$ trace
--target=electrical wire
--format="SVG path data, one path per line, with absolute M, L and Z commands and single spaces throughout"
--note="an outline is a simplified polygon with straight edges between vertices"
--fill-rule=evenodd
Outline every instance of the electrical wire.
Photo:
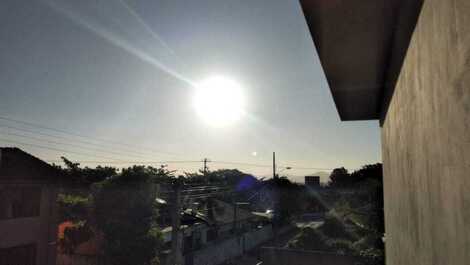
M 4 116 L 0 116 L 0 120 L 3 120 L 20 124 L 26 125 L 32 127 L 40 128 L 46 130 L 52 131 L 77 137 L 88 139 L 90 139 L 94 141 L 103 142 L 114 145 L 127 146 L 127 147 L 136 148 L 136 146 L 123 142 L 113 141 L 115 140 L 103 139 L 94 137 L 82 134 L 80 134 L 61 129 L 54 128 L 45 126 L 38 124 L 10 118 Z M 178 156 L 179 154 L 161 151 L 150 148 L 145 148 L 139 147 L 140 149 L 144 149 L 148 150 L 152 152 L 158 153 L 175 156 L 175 155 Z
M 40 132 L 18 127 L 7 125 L 0 124 L 1 129 L 2 128 L 6 128 L 21 132 L 24 132 L 35 135 L 39 135 L 52 138 L 57 138 L 69 141 L 86 145 L 97 146 L 104 148 L 105 152 L 109 152 L 105 149 L 112 148 L 115 150 L 119 148 L 113 147 L 112 147 L 98 143 L 91 142 L 78 139 L 70 139 L 69 137 L 65 137 L 61 135 L 47 134 L 49 133 Z M 146 157 L 152 154 L 129 150 L 120 148 L 121 149 L 120 153 L 124 153 L 127 155 L 131 154 L 139 156 L 144 156 Z

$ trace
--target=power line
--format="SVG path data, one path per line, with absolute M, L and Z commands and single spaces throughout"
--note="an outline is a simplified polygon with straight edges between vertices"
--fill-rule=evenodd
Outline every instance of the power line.
M 105 164 L 110 163 L 108 164 L 130 163 L 200 163 L 205 161 L 203 160 L 175 160 L 153 161 L 148 161 L 126 160 L 115 161 L 97 160 L 77 160 L 76 162 L 82 163 Z M 267 167 L 265 166 L 272 167 L 269 165 L 255 164 L 239 162 L 217 161 L 206 161 L 208 162 L 212 162 L 218 164 L 244 165 L 248 166 Z M 60 162 L 60 160 L 46 160 L 49 162 Z
M 0 116 L 0 120 L 4 120 L 7 121 L 21 124 L 29 126 L 57 132 L 64 134 L 71 135 L 77 137 L 88 139 L 92 139 L 93 141 L 104 142 L 109 144 L 125 146 L 133 148 L 136 148 L 136 146 L 127 143 L 111 140 L 98 138 L 82 134 L 80 134 L 60 129 L 49 127 L 34 123 L 10 118 L 2 116 Z M 149 148 L 140 148 L 142 149 L 146 149 L 153 152 L 158 153 L 175 156 L 176 156 L 180 155 L 178 154 L 167 152 L 165 152 Z
M 332 170 L 336 168 L 326 168 L 310 167 L 304 167 L 292 166 L 288 166 L 292 169 L 303 170 Z
M 182 160 L 174 160 L 154 161 L 128 161 L 124 160 L 120 161 L 106 161 L 86 160 L 78 160 L 74 162 L 76 162 L 80 163 L 97 164 L 164 164 L 185 163 L 198 163 L 202 162 L 198 160 L 197 161 L 187 160 L 188 161 Z M 59 162 L 63 162 L 60 160 L 45 160 L 48 162 L 52 163 Z
M 87 154 L 79 152 L 71 151 L 58 148 L 50 147 L 36 144 L 28 143 L 6 139 L 0 138 L 0 141 L 8 142 L 12 143 L 17 144 L 34 147 L 43 149 L 67 153 L 80 155 L 85 156 L 90 156 L 99 158 L 112 159 L 116 159 L 104 156 L 91 154 Z
M 86 160 L 79 160 L 76 162 L 82 163 L 105 164 L 109 163 L 110 164 L 120 164 L 126 163 L 124 164 L 138 163 L 136 164 L 143 163 L 198 163 L 205 162 L 202 160 L 178 160 L 170 161 L 172 160 L 162 161 L 106 161 Z M 217 164 L 222 164 L 237 165 L 255 167 L 272 167 L 272 165 L 262 164 L 258 164 L 230 161 L 221 161 L 215 160 L 210 162 Z M 288 166 L 292 169 L 305 170 L 332 170 L 335 168 L 324 168 L 310 167 L 306 167 Z M 48 160 L 48 162 L 55 162 L 55 160 Z
M 255 167 L 267 167 L 271 168 L 272 166 L 273 165 L 265 164 L 261 164 L 249 163 L 241 162 L 227 161 L 213 160 L 215 161 L 210 161 L 217 164 L 224 164 L 239 165 L 243 165 Z M 300 167 L 293 165 L 292 167 L 289 163 L 289 168 L 293 169 L 306 170 L 332 170 L 335 168 L 329 168 L 309 167 Z M 281 166 L 283 167 L 287 167 L 288 166 Z
M 48 143 L 53 144 L 60 145 L 69 146 L 81 149 L 88 151 L 92 151 L 105 153 L 117 155 L 123 155 L 123 153 L 119 153 L 117 152 L 104 150 L 95 148 L 85 147 L 76 144 L 70 143 L 66 143 L 43 139 L 36 137 L 23 135 L 9 132 L 1 132 L 0 135 L 8 135 L 25 138 L 32 140 L 34 140 Z
M 120 149 L 126 151 L 118 151 L 121 152 L 127 152 L 123 155 L 130 153 L 143 157 L 146 157 L 154 154 L 140 152 L 128 149 L 131 147 L 136 149 L 137 147 L 130 144 L 106 139 L 102 139 L 89 136 L 72 132 L 66 130 L 49 127 L 34 123 L 0 116 L 0 120 L 12 122 L 59 133 L 91 140 L 96 142 L 85 141 L 77 139 L 72 139 L 59 135 L 55 135 L 42 132 L 34 131 L 23 128 L 19 128 L 14 126 L 0 124 L 0 127 L 3 127 L 19 131 L 50 137 L 63 139 L 69 141 L 73 141 L 88 145 L 99 146 L 103 148 L 112 148 L 105 145 L 114 145 L 114 149 L 116 145 L 120 145 Z M 204 169 L 207 170 L 207 163 L 210 162 L 218 164 L 239 165 L 253 167 L 272 167 L 272 165 L 227 161 L 215 161 L 205 160 L 204 164 Z M 8 133 L 8 134 L 50 143 L 74 146 L 81 149 L 85 149 L 85 147 L 81 147 L 75 144 L 69 143 L 61 143 L 29 136 L 19 135 L 12 133 Z M 85 154 L 74 151 L 65 151 L 62 149 L 41 146 L 36 144 L 34 147 L 77 154 L 96 157 L 106 158 L 105 156 Z M 178 156 L 179 154 L 161 151 L 149 148 L 145 148 L 139 147 L 139 149 L 161 154 L 174 156 Z M 295 166 L 288 166 L 293 169 L 304 170 L 333 170 L 333 168 L 301 167 Z M 90 150 L 112 154 L 121 155 L 123 154 L 114 151 L 110 151 L 102 149 L 90 148 L 87 150 Z M 82 163 L 90 162 L 115 164 L 126 162 L 119 159 L 122 162 L 114 161 L 82 161 Z M 142 161 L 128 161 L 125 163 L 143 163 Z M 28 143 L 21 143 L 25 145 L 34 146 L 34 144 Z M 10 140 L 4 139 L 4 141 L 15 142 L 14 140 Z M 108 158 L 107 159 L 117 160 L 115 158 Z M 177 161 L 167 161 L 172 163 Z M 145 163 L 149 163 L 154 161 L 146 162 Z
M 53 138 L 57 138 L 65 140 L 72 142 L 80 143 L 86 145 L 98 146 L 102 148 L 107 151 L 106 149 L 109 148 L 117 149 L 120 147 L 112 147 L 98 143 L 90 142 L 77 139 L 71 139 L 68 137 L 66 137 L 59 135 L 50 134 L 22 128 L 14 127 L 16 126 L 4 125 L 0 124 L 0 127 L 11 129 L 16 131 L 29 133 L 35 135 L 35 134 L 39 135 Z M 145 157 L 146 157 L 152 154 L 150 154 L 136 151 L 129 151 L 125 149 L 120 149 L 126 151 L 119 151 L 119 152 L 128 154 L 132 154 Z
M 271 165 L 263 164 L 258 164 L 250 163 L 240 162 L 226 161 L 214 160 L 216 161 L 211 161 L 212 163 L 219 164 L 237 165 L 242 165 L 256 167 L 271 167 Z

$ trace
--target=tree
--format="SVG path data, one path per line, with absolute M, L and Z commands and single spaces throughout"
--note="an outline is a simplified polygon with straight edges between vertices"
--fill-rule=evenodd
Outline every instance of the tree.
M 344 224 L 340 221 L 338 217 L 330 213 L 329 213 L 325 215 L 324 223 L 319 227 L 319 230 L 325 235 L 331 238 L 340 239 L 346 239 L 350 240 L 354 239 L 354 237 L 346 228 Z
M 242 172 L 237 169 L 218 169 L 220 170 L 210 171 L 203 175 L 201 171 L 197 173 L 185 173 L 185 182 L 195 184 L 208 184 L 227 185 L 237 189 L 243 189 L 252 188 L 260 182 L 252 175 Z
M 350 180 L 350 176 L 347 170 L 343 167 L 339 168 L 334 169 L 330 175 L 330 179 L 328 185 L 329 187 L 340 188 L 344 188 L 350 186 L 351 182 Z
M 308 250 L 323 251 L 331 251 L 327 243 L 328 238 L 324 235 L 318 230 L 314 228 L 306 227 L 302 229 L 300 233 L 296 235 L 293 239 L 288 242 L 288 247 L 294 249 Z
M 363 205 L 369 206 L 364 214 L 364 225 L 368 227 L 373 232 L 377 234 L 381 237 L 384 233 L 384 211 L 383 188 L 383 175 L 382 164 L 378 163 L 377 164 L 367 165 L 364 166 L 360 169 L 351 173 L 351 178 L 355 180 L 355 183 L 360 191 L 356 197 L 356 198 L 360 200 Z
M 75 163 L 71 161 L 64 157 L 61 157 L 65 165 L 64 167 L 57 166 L 55 167 L 62 171 L 65 176 L 67 176 L 68 180 L 73 183 L 84 186 L 88 186 L 94 183 L 102 181 L 117 174 L 117 169 L 113 167 L 106 167 L 98 166 L 95 168 L 91 168 L 87 167 L 81 168 L 79 163 Z
M 157 255 L 157 250 L 160 243 L 160 235 L 156 225 L 156 213 L 155 209 L 156 189 L 154 183 L 159 179 L 169 177 L 164 170 L 150 167 L 139 166 L 135 166 L 125 169 L 123 169 L 121 173 L 94 185 L 95 210 L 98 228 L 104 233 L 105 240 L 104 247 L 104 253 L 110 264 L 117 265 L 148 265 Z
M 90 207 L 91 207 L 91 201 L 90 197 L 85 197 L 77 195 L 60 193 L 58 196 L 57 200 L 59 216 L 61 222 L 66 221 L 79 222 L 87 220 Z
M 275 223 L 282 224 L 290 223 L 291 217 L 300 212 L 302 208 L 302 204 L 306 202 L 306 190 L 300 185 L 296 183 L 291 182 L 287 177 L 278 177 L 280 178 L 275 178 L 265 181 L 264 183 L 269 189 L 274 205 L 274 213 Z

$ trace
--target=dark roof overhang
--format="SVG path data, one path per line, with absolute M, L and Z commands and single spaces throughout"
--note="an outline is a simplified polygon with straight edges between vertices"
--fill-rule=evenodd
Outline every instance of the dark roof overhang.
M 331 91 L 341 120 L 359 120 L 382 119 L 386 113 L 389 101 L 391 97 L 417 21 L 423 0 L 301 0 L 301 5 Z
M 14 183 L 19 182 L 46 182 L 52 184 L 61 184 L 64 180 L 62 172 L 57 168 L 34 156 L 18 148 L 0 147 L 0 182 Z

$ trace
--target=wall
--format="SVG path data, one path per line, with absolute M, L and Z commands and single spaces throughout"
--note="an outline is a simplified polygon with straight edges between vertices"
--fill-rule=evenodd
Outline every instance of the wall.
M 106 265 L 104 258 L 95 256 L 90 256 L 74 254 L 72 255 L 62 254 L 58 253 L 60 254 L 57 254 L 57 261 L 55 265 Z
M 470 16 L 470 0 L 426 0 L 424 4 L 399 78 L 384 121 L 382 131 L 384 174 L 386 229 L 386 252 L 387 264 L 399 265 L 432 264 L 442 264 L 465 265 L 470 261 Z
M 266 226 L 261 229 L 249 232 L 236 237 L 214 242 L 205 246 L 202 250 L 193 253 L 193 265 L 213 265 L 220 264 L 229 259 L 235 258 L 250 250 L 254 249 L 258 245 L 271 239 L 273 235 L 272 226 Z
M 36 217 L 10 219 L 6 220 L 0 220 L 0 248 L 7 248 L 30 244 L 36 244 L 37 248 L 37 265 L 51 265 L 55 264 L 55 260 L 56 252 L 54 243 L 57 237 L 56 208 L 55 197 L 56 199 L 56 189 L 52 186 L 42 185 L 41 197 L 40 216 Z
M 307 251 L 295 250 L 280 248 L 262 248 L 261 253 L 262 265 L 282 265 L 286 264 L 305 265 L 352 265 L 357 263 L 361 261 L 360 258 L 354 256 L 340 255 L 332 253 L 321 252 L 315 251 Z

